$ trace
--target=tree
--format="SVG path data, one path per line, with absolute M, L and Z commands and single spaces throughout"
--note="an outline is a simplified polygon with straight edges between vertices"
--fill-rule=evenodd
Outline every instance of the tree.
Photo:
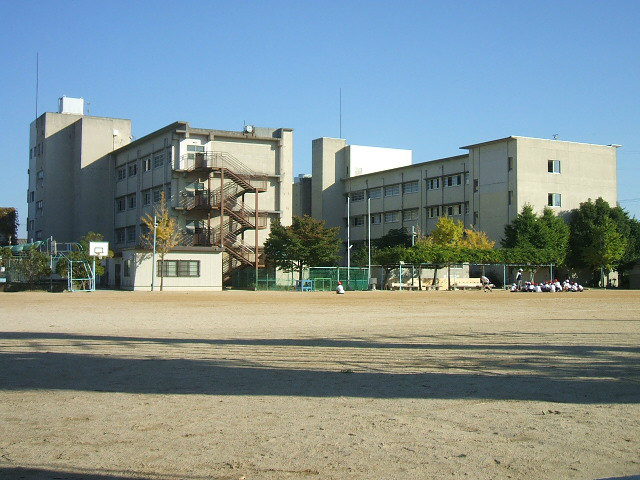
M 17 210 L 14 208 L 0 208 L 0 246 L 10 244 L 17 244 L 17 235 L 18 219 Z
M 593 270 L 597 269 L 609 271 L 615 267 L 624 255 L 626 244 L 626 240 L 618 230 L 614 221 L 608 217 L 604 217 L 599 223 L 594 226 L 591 232 L 592 237 L 590 243 L 586 245 L 582 253 L 582 258 L 586 264 Z
M 571 215 L 568 263 L 575 268 L 586 266 L 594 272 L 594 282 L 598 276 L 602 277 L 602 270 L 608 270 L 615 269 L 622 262 L 629 243 L 628 238 L 631 234 L 632 226 L 626 213 L 619 207 L 612 208 L 603 198 L 597 198 L 595 202 L 590 199 L 586 202 L 581 203 L 579 208 L 573 211 Z M 633 258 L 636 243 L 632 241 L 629 252 L 629 259 Z
M 378 239 L 374 241 L 375 246 L 380 249 L 401 245 L 406 247 L 410 247 L 412 243 L 411 234 L 407 231 L 406 226 L 398 229 L 391 229 L 384 235 Z
M 536 265 L 551 264 L 560 265 L 564 264 L 567 256 L 569 240 L 569 227 L 564 220 L 556 215 L 552 209 L 546 206 L 540 218 L 535 214 L 532 206 L 527 204 L 510 225 L 505 226 L 505 234 L 502 241 L 503 249 L 498 255 L 504 263 L 533 265 L 532 275 L 536 273 Z
M 372 255 L 374 263 L 383 266 L 385 278 L 388 278 L 391 270 L 397 266 L 402 262 L 409 260 L 410 256 L 410 249 L 403 245 L 395 245 L 377 249 Z
M 155 229 L 155 249 L 160 258 L 160 291 L 163 291 L 163 286 L 164 274 L 166 269 L 164 259 L 166 254 L 184 241 L 184 234 L 179 230 L 177 220 L 169 215 L 169 210 L 163 191 L 161 195 L 160 203 L 154 207 L 154 215 L 146 214 L 141 219 L 145 230 L 140 237 L 141 243 L 143 247 L 153 250 L 154 246 L 154 227 Z M 154 216 L 156 217 L 154 226 Z
M 297 271 L 301 281 L 304 267 L 309 266 L 325 266 L 334 265 L 339 257 L 338 253 L 340 248 L 339 227 L 327 228 L 324 222 L 305 215 L 304 217 L 293 217 L 292 226 L 283 227 L 277 220 L 272 226 L 270 234 L 265 242 L 264 247 L 268 262 L 286 272 Z
M 20 256 L 18 261 L 13 263 L 15 269 L 15 273 L 30 285 L 32 285 L 44 277 L 49 275 L 51 273 L 50 266 L 50 260 L 48 255 L 38 250 L 35 246 L 32 246 Z

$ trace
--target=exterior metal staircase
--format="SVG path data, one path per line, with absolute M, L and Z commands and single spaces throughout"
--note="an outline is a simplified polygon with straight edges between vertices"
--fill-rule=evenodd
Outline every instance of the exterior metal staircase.
M 232 272 L 237 269 L 260 266 L 264 263 L 264 257 L 261 253 L 261 249 L 244 241 L 240 235 L 247 230 L 257 230 L 266 228 L 267 224 L 266 212 L 257 211 L 243 201 L 244 194 L 250 193 L 256 195 L 267 190 L 267 175 L 257 173 L 248 168 L 230 154 L 223 152 L 206 152 L 183 155 L 181 159 L 181 171 L 207 174 L 207 183 L 220 182 L 219 188 L 182 192 L 180 205 L 185 211 L 198 212 L 207 216 L 207 228 L 197 227 L 191 234 L 185 232 L 190 244 L 200 246 L 221 246 L 227 254 L 223 260 L 223 281 L 230 282 Z M 218 219 L 211 220 L 211 211 L 218 213 Z M 225 217 L 221 225 L 220 216 Z

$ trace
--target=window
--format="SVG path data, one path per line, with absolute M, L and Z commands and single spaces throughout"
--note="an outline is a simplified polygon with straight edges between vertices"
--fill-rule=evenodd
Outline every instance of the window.
M 117 180 L 118 181 L 124 180 L 126 177 L 126 169 L 125 167 L 121 167 L 116 170 L 116 174 Z
M 405 210 L 403 213 L 403 220 L 406 221 L 413 221 L 418 219 L 418 209 L 408 209 L 410 210 Z
M 135 243 L 136 239 L 136 227 L 134 226 L 128 226 L 130 227 L 126 227 L 126 239 L 127 243 Z
M 429 178 L 431 179 L 427 179 L 427 189 L 430 190 L 438 189 L 439 188 L 440 180 L 439 178 Z
M 558 160 L 548 160 L 548 171 L 549 173 L 560 174 L 561 172 L 561 168 L 560 161 Z
M 390 212 L 385 212 L 384 217 L 385 224 L 386 223 L 391 223 L 398 222 L 399 220 L 399 212 L 397 211 L 394 211 Z
M 508 157 L 508 171 L 511 171 L 513 168 L 513 157 Z
M 157 264 L 157 276 L 174 277 L 200 277 L 200 261 L 186 260 L 167 260 L 163 261 L 158 259 Z
M 365 221 L 365 217 L 363 216 L 354 216 L 356 217 L 352 217 L 352 226 L 360 226 L 364 225 Z
M 121 212 L 125 210 L 126 208 L 126 199 L 125 197 L 121 197 L 116 199 L 116 210 L 117 212 Z
M 30 219 L 29 221 L 28 219 L 29 230 L 33 232 L 34 226 L 35 221 Z
M 418 193 L 418 181 L 412 181 L 403 184 L 403 195 L 414 193 Z
M 512 205 L 513 199 L 513 191 L 508 191 L 508 205 Z
M 455 174 L 457 175 L 452 175 L 444 177 L 444 187 L 447 187 L 458 186 L 462 184 L 462 175 L 460 174 Z
M 473 215 L 473 225 L 478 225 L 479 221 L 479 216 L 478 212 L 474 212 Z
M 376 214 L 371 214 L 370 219 L 371 224 L 373 225 L 382 223 L 382 217 L 381 213 L 374 213 Z
M 41 240 L 43 235 L 41 230 L 39 230 L 35 232 L 35 239 L 37 240 Z
M 146 172 L 151 170 L 151 156 L 147 156 L 142 160 L 143 170 Z
M 161 167 L 164 163 L 164 154 L 161 153 L 159 154 L 154 155 L 153 160 L 153 167 L 156 168 Z
M 28 191 L 28 202 L 32 202 L 34 201 L 34 197 L 35 193 L 34 191 Z
M 351 192 L 350 194 L 350 198 L 352 202 L 364 201 L 365 194 L 364 190 L 360 190 L 362 191 Z
M 171 184 L 169 183 L 165 185 L 165 198 L 168 200 L 172 199 L 171 198 Z
M 125 277 L 129 277 L 130 275 L 130 268 L 131 260 L 124 260 L 123 263 L 123 276 Z
M 205 147 L 201 145 L 187 145 L 187 151 L 190 152 L 203 152 L 205 151 Z
M 557 193 L 549 193 L 548 196 L 548 206 L 556 207 L 560 207 L 561 205 L 561 194 Z
M 41 211 L 42 209 L 43 211 L 43 200 L 40 200 L 36 202 L 36 209 Z
M 462 211 L 462 207 L 459 203 L 458 205 L 451 205 L 445 206 L 443 210 L 445 211 L 447 216 L 449 216 L 460 215 Z
M 382 194 L 382 189 L 379 187 L 375 188 L 369 189 L 369 198 L 373 199 L 377 199 L 381 198 Z
M 438 206 L 435 206 L 431 207 L 427 207 L 427 214 L 429 218 L 436 218 L 440 216 L 440 207 Z
M 384 187 L 384 196 L 387 197 L 392 196 L 396 196 L 400 195 L 400 186 L 401 185 L 397 184 L 396 185 L 392 185 Z
M 151 195 L 152 195 L 150 190 L 146 190 L 142 192 L 143 201 L 143 205 L 150 205 L 151 203 Z
M 128 208 L 130 209 L 134 209 L 136 206 L 136 196 L 135 194 L 127 196 L 127 200 Z
M 479 186 L 479 181 L 478 179 L 474 179 L 473 182 L 473 192 L 476 193 L 478 192 Z
M 133 163 L 128 165 L 128 175 L 129 177 L 137 175 L 137 164 L 135 163 Z
M 38 170 L 36 176 L 36 188 L 39 188 L 43 186 L 44 176 L 44 171 L 42 170 Z
M 153 190 L 153 202 L 155 203 L 159 203 L 161 199 L 161 189 L 156 188 L 156 189 Z
M 115 230 L 116 244 L 123 244 L 125 241 L 125 229 L 123 228 L 119 228 Z
M 469 202 L 465 202 L 464 205 L 464 213 L 467 214 L 469 213 Z

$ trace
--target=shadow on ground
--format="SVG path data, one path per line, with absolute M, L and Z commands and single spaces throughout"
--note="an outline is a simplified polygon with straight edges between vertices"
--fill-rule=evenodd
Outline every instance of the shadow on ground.
M 0 333 L 0 340 L 24 340 L 30 351 L 0 353 L 0 390 L 82 390 L 86 391 L 161 394 L 250 395 L 271 395 L 321 397 L 403 398 L 532 400 L 575 403 L 640 403 L 638 347 L 601 347 L 573 345 L 464 344 L 392 343 L 321 339 L 316 340 L 280 339 L 182 340 L 30 333 Z M 289 360 L 309 354 L 308 350 L 283 351 L 282 347 L 318 347 L 312 354 L 315 359 L 322 358 L 322 347 L 352 347 L 358 349 L 388 349 L 384 360 L 402 358 L 399 348 L 422 349 L 428 356 L 408 358 L 408 371 L 415 372 L 424 369 L 424 373 L 401 373 L 376 370 L 376 356 L 366 358 L 368 350 L 345 351 L 333 363 L 335 371 L 309 368 L 279 368 L 273 366 L 273 359 L 280 355 L 281 364 L 286 365 Z M 143 346 L 146 354 L 156 352 L 149 343 L 173 343 L 193 342 L 208 345 L 261 345 L 260 355 L 243 350 L 240 358 L 214 359 L 164 358 L 160 355 L 136 355 L 135 344 Z M 73 341 L 70 350 L 80 349 L 81 353 L 55 353 L 46 351 L 46 345 L 28 342 L 43 339 Z M 90 354 L 90 341 L 127 348 L 116 354 Z M 441 360 L 438 355 L 441 349 L 449 349 Z M 351 358 L 357 367 L 345 368 Z M 261 363 L 262 358 L 268 358 L 270 365 Z M 279 347 L 266 352 L 268 346 Z M 239 355 L 237 350 L 230 357 Z
M 76 473 L 57 469 L 47 468 L 39 468 L 15 467 L 0 465 L 0 479 L 15 480 L 147 480 L 151 479 L 158 480 L 203 480 L 205 477 L 158 475 L 150 475 L 112 473 L 86 472 Z M 206 478 L 212 480 L 220 480 L 232 478 L 227 476 L 223 477 L 213 477 L 207 476 Z

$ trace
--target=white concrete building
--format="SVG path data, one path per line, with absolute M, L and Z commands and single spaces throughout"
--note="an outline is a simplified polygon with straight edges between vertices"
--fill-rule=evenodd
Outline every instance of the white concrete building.
M 407 165 L 405 150 L 367 150 L 348 145 L 344 139 L 321 138 L 313 141 L 312 208 L 314 218 L 324 219 L 328 226 L 340 226 L 342 236 L 346 243 L 346 225 L 349 220 L 351 242 L 366 241 L 369 219 L 371 223 L 371 239 L 379 238 L 390 230 L 405 227 L 410 231 L 414 228 L 420 234 L 426 235 L 434 228 L 439 216 L 446 215 L 462 221 L 465 225 L 487 233 L 496 243 L 502 239 L 505 226 L 513 220 L 526 204 L 532 205 L 538 214 L 549 205 L 559 214 L 564 214 L 588 199 L 601 197 L 614 205 L 617 200 L 616 155 L 617 145 L 597 145 L 513 136 L 461 147 L 467 154 Z M 363 155 L 357 161 L 362 171 L 354 170 L 350 157 L 355 150 Z M 367 154 L 372 156 L 371 166 L 367 168 Z M 347 199 L 349 199 L 349 216 L 347 220 Z

